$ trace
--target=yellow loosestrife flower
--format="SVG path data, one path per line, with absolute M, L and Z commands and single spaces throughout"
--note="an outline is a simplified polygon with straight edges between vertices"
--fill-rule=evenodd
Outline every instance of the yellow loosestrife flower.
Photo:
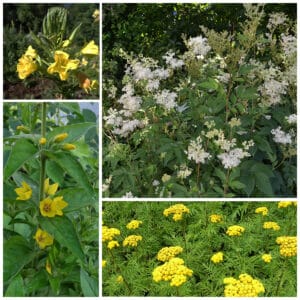
M 89 42 L 81 51 L 82 54 L 91 55 L 98 55 L 98 47 L 95 43 L 94 40 L 93 40 Z
M 62 216 L 63 214 L 62 210 L 67 206 L 68 206 L 68 203 L 63 200 L 63 196 L 58 196 L 60 197 L 55 197 L 53 200 L 53 204 L 55 208 L 56 212 L 56 215 Z
M 217 252 L 219 253 L 215 253 L 211 258 L 211 261 L 216 264 L 222 262 L 223 260 L 223 253 L 221 252 Z
M 62 209 L 66 207 L 68 204 L 67 202 L 63 201 L 63 197 L 61 195 L 60 197 L 56 197 L 52 200 L 53 199 L 47 198 L 45 199 L 40 202 L 40 211 L 43 217 L 53 217 L 56 215 L 62 216 L 63 214 Z
M 39 144 L 41 145 L 45 145 L 47 141 L 46 138 L 43 137 L 39 139 Z
M 262 260 L 267 263 L 270 263 L 272 259 L 272 258 L 271 254 L 263 254 L 262 256 Z
M 18 61 L 17 68 L 18 77 L 23 80 L 24 79 L 37 70 L 38 67 L 35 61 L 35 59 L 37 56 L 36 50 L 34 50 L 30 45 L 27 50 Z
M 52 236 L 45 231 L 44 231 L 39 228 L 36 233 L 34 237 L 34 238 L 38 244 L 38 245 L 40 249 L 44 249 L 44 248 L 53 244 L 53 240 L 54 240 Z
M 45 194 L 50 195 L 54 195 L 56 192 L 58 188 L 58 183 L 55 183 L 51 185 L 49 183 L 49 178 L 47 178 L 46 180 L 45 178 L 44 185 L 44 190 Z
M 66 133 L 61 133 L 63 134 L 59 134 L 54 137 L 54 141 L 55 143 L 59 143 L 66 139 L 68 136 L 68 134 Z
M 62 148 L 63 150 L 72 151 L 70 150 L 75 150 L 76 148 L 77 147 L 73 144 L 71 144 L 67 143 L 63 145 Z
M 51 275 L 52 275 L 52 268 L 50 263 L 48 259 L 47 258 L 45 267 L 47 272 Z
M 139 225 L 142 224 L 142 221 L 137 220 L 133 220 L 129 222 L 126 226 L 127 229 L 135 229 L 139 228 Z
M 55 62 L 50 65 L 47 70 L 48 74 L 58 73 L 60 78 L 60 80 L 64 81 L 68 79 L 68 71 L 77 69 L 80 62 L 78 59 L 72 60 L 69 59 L 69 54 L 65 52 L 61 51 L 56 51 L 54 57 Z
M 18 196 L 16 199 L 17 200 L 29 200 L 31 198 L 32 194 L 32 190 L 30 186 L 24 181 L 22 183 L 22 187 L 16 188 L 15 191 Z

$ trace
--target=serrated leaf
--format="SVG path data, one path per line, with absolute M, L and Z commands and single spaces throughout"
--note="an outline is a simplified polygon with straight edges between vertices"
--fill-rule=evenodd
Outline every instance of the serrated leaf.
M 99 292 L 98 289 L 98 281 L 95 279 L 89 276 L 87 272 L 82 269 L 80 271 L 80 281 L 81 287 L 84 297 L 98 297 Z
M 45 230 L 54 237 L 55 240 L 63 246 L 67 247 L 73 254 L 83 262 L 85 261 L 85 257 L 83 252 L 76 232 L 73 223 L 65 216 L 57 216 L 53 218 L 39 217 L 39 222 L 43 230 Z

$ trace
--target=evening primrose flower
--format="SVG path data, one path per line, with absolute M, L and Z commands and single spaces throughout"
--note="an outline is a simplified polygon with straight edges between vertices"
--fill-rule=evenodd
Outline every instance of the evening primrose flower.
M 126 246 L 137 247 L 138 243 L 138 242 L 142 240 L 142 236 L 138 235 L 131 235 L 127 237 L 126 237 L 123 242 L 123 246 L 125 247 Z
M 270 254 L 263 254 L 262 256 L 262 260 L 267 263 L 270 263 L 272 259 L 272 255 Z
M 41 145 L 45 145 L 47 141 L 46 138 L 43 137 L 39 139 L 39 144 Z
M 34 238 L 38 244 L 38 245 L 40 249 L 44 249 L 44 248 L 53 244 L 53 238 L 50 234 L 45 231 L 44 231 L 39 228 L 38 229 L 34 237 Z
M 53 141 L 56 143 L 59 143 L 66 139 L 68 136 L 68 134 L 66 133 L 63 133 L 59 134 L 55 136 Z
M 211 261 L 216 264 L 222 262 L 223 260 L 223 254 L 222 252 L 218 252 L 216 253 L 211 257 Z
M 53 199 L 47 198 L 45 199 L 40 202 L 40 211 L 43 217 L 53 217 L 56 215 L 62 216 L 63 214 L 62 209 L 64 209 L 68 204 L 68 203 L 64 201 L 62 196 L 58 197 L 56 197 L 52 200 Z
M 24 181 L 22 183 L 22 187 L 16 188 L 15 191 L 18 196 L 16 199 L 17 200 L 29 200 L 31 198 L 32 194 L 32 190 L 30 186 Z
M 49 183 L 50 179 L 48 177 L 46 180 L 45 178 L 44 185 L 44 191 L 46 195 L 54 195 L 56 192 L 58 188 L 58 183 L 55 183 L 51 185 Z
M 268 208 L 266 207 L 258 207 L 255 211 L 255 213 L 259 214 L 260 213 L 264 216 L 268 214 Z
M 98 55 L 98 47 L 95 43 L 94 40 L 93 40 L 89 42 L 81 51 L 82 54 L 91 55 Z
M 56 51 L 54 57 L 55 62 L 50 65 L 47 70 L 48 74 L 58 73 L 60 78 L 60 80 L 64 81 L 68 79 L 68 71 L 77 69 L 80 62 L 78 59 L 72 60 L 69 59 L 69 54 L 65 52 L 61 51 Z
M 36 50 L 33 49 L 32 46 L 29 46 L 27 50 L 18 61 L 17 68 L 18 77 L 23 80 L 24 79 L 37 70 L 38 67 L 36 63 L 35 59 L 37 55 Z
M 63 145 L 62 148 L 63 150 L 72 151 L 70 150 L 75 150 L 76 148 L 77 147 L 73 144 L 67 143 Z
M 142 221 L 137 220 L 133 220 L 129 222 L 126 226 L 127 229 L 135 229 L 139 228 L 139 225 L 142 224 Z

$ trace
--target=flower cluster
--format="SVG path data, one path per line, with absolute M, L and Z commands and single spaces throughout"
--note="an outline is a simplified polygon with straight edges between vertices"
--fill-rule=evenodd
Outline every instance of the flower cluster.
M 280 255 L 287 257 L 296 256 L 297 254 L 297 237 L 293 236 L 281 236 L 276 239 L 276 243 L 280 245 Z
M 224 278 L 223 282 L 225 285 L 224 293 L 225 297 L 257 297 L 260 293 L 264 293 L 265 289 L 262 283 L 258 280 L 247 274 L 241 274 L 238 279 L 231 277 Z
M 280 126 L 275 129 L 272 129 L 271 132 L 274 136 L 273 139 L 276 143 L 283 144 L 291 144 L 292 142 L 292 138 L 291 134 L 285 132 L 281 130 L 281 128 Z
M 109 241 L 107 245 L 107 248 L 111 250 L 112 249 L 116 247 L 119 247 L 120 246 L 118 242 L 114 240 L 110 241 Z
M 129 222 L 126 226 L 127 229 L 136 229 L 140 227 L 138 226 L 144 222 L 137 220 L 133 220 Z
M 170 281 L 170 286 L 177 286 L 177 287 L 181 285 L 187 281 L 187 276 L 191 277 L 193 273 L 193 271 L 184 265 L 184 260 L 180 258 L 175 257 L 164 263 L 163 265 L 156 267 L 152 273 L 153 279 L 155 282 L 164 281 Z
M 215 253 L 211 258 L 211 261 L 216 264 L 222 262 L 223 260 L 223 252 L 219 252 Z
M 268 208 L 266 207 L 258 207 L 255 211 L 255 213 L 259 214 L 263 214 L 261 215 L 266 216 L 268 213 Z
M 184 152 L 188 155 L 188 159 L 190 160 L 194 160 L 197 164 L 202 163 L 202 164 L 205 163 L 206 158 L 207 160 L 211 158 L 211 155 L 203 149 L 202 142 L 202 140 L 200 136 L 198 136 L 196 140 L 197 141 L 191 141 L 187 151 Z
M 232 236 L 241 236 L 241 235 L 245 230 L 245 228 L 241 226 L 237 225 L 232 225 L 234 226 L 229 226 L 226 232 L 227 235 Z
M 272 229 L 276 231 L 280 230 L 280 226 L 275 222 L 264 222 L 263 227 L 265 229 Z
M 278 202 L 278 208 L 285 208 L 292 205 L 297 206 L 297 202 L 295 201 L 282 201 Z
M 123 246 L 126 246 L 137 247 L 138 243 L 138 242 L 142 240 L 142 236 L 138 235 L 131 235 L 127 237 L 126 237 L 123 242 Z
M 157 259 L 160 261 L 164 262 L 168 261 L 173 258 L 177 255 L 183 252 L 183 248 L 179 246 L 172 246 L 170 247 L 165 247 L 160 250 L 157 255 Z
M 102 226 L 102 242 L 111 241 L 115 238 L 115 236 L 121 235 L 120 234 L 120 230 L 116 228 L 110 228 L 106 226 Z
M 222 215 L 215 214 L 211 214 L 213 215 L 210 215 L 210 222 L 214 223 L 218 223 L 222 222 Z
M 270 263 L 272 259 L 272 255 L 270 254 L 263 254 L 262 256 L 262 260 L 267 263 Z
M 167 217 L 168 216 L 171 214 L 173 214 L 173 220 L 176 221 L 182 220 L 182 217 L 184 213 L 190 213 L 190 211 L 185 205 L 181 204 L 176 204 L 164 210 L 163 214 Z

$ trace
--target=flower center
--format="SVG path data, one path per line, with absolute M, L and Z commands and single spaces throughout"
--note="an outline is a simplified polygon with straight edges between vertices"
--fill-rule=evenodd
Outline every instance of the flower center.
M 44 211 L 46 212 L 50 212 L 51 210 L 51 204 L 45 204 L 43 208 Z

